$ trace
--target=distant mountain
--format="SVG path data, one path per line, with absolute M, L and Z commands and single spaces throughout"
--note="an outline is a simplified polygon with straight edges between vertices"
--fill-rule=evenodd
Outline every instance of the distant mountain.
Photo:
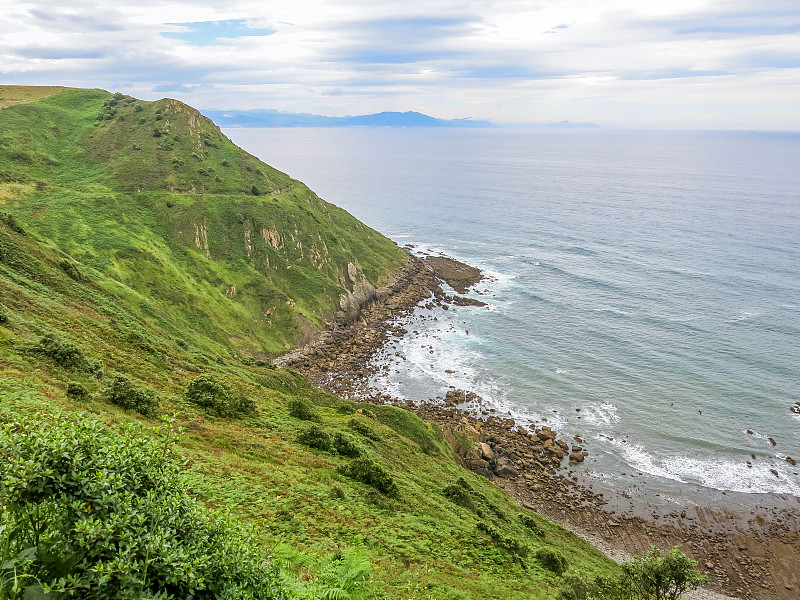
M 492 122 L 467 119 L 458 119 L 448 120 L 435 118 L 418 112 L 383 112 L 375 114 L 355 116 L 333 117 L 303 113 L 286 113 L 268 109 L 238 110 L 207 110 L 202 112 L 222 127 L 418 127 L 461 127 L 476 128 L 497 127 Z
M 552 123 L 544 126 L 550 128 L 599 128 L 600 125 L 593 123 L 589 122 L 573 123 L 569 121 L 559 121 L 561 122 Z

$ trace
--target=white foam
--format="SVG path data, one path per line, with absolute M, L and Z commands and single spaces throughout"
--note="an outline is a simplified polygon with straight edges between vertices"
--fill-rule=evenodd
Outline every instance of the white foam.
M 621 454 L 624 461 L 633 468 L 650 475 L 683 483 L 691 483 L 719 490 L 746 493 L 773 493 L 800 496 L 800 477 L 796 476 L 792 467 L 784 461 L 764 459 L 753 463 L 751 469 L 744 463 L 734 459 L 722 458 L 701 458 L 682 456 L 676 456 L 658 459 L 640 445 L 616 441 L 611 442 Z M 778 473 L 777 477 L 772 470 Z
M 617 413 L 617 407 L 613 403 L 605 402 L 603 403 L 594 403 L 584 414 L 588 423 L 594 426 L 615 424 L 619 422 L 620 418 Z

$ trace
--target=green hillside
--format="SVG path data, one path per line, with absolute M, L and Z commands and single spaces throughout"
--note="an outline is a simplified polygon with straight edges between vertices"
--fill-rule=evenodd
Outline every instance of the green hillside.
M 0 598 L 189 598 L 188 585 L 205 591 L 192 597 L 487 599 L 555 598 L 564 568 L 591 576 L 617 573 L 618 567 L 578 537 L 519 507 L 490 482 L 457 466 L 439 429 L 398 408 L 357 404 L 316 391 L 299 373 L 274 368 L 259 357 L 295 344 L 336 309 L 340 298 L 362 278 L 378 286 L 404 263 L 404 254 L 390 241 L 314 195 L 309 189 L 233 146 L 212 123 L 187 106 L 170 100 L 147 103 L 100 91 L 70 90 L 0 110 L 0 420 L 0 554 Z M 155 429 L 157 415 L 171 415 L 184 432 L 173 450 L 165 429 Z M 99 557 L 80 579 L 74 572 Z M 47 592 L 54 581 L 61 594 Z
M 337 309 L 339 301 L 361 278 L 376 286 L 387 283 L 406 258 L 394 243 L 367 227 L 342 210 L 323 201 L 301 183 L 272 168 L 233 145 L 211 121 L 178 101 L 141 102 L 126 96 L 93 90 L 68 90 L 33 103 L 13 105 L 0 111 L 0 203 L 50 246 L 66 254 L 92 278 L 109 277 L 114 292 L 138 295 L 127 300 L 137 306 L 139 317 L 154 320 L 173 335 L 221 352 L 278 353 L 299 342 Z

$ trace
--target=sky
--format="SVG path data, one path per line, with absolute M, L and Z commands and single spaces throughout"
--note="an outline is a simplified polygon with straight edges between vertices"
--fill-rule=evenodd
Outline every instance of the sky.
M 172 96 L 200 109 L 270 109 L 338 116 L 413 110 L 441 118 L 487 119 L 500 124 L 586 122 L 622 128 L 800 130 L 800 0 L 531 0 L 312 0 L 136 1 L 4 0 L 0 24 L 0 84 L 59 85 L 117 90 L 146 100 Z

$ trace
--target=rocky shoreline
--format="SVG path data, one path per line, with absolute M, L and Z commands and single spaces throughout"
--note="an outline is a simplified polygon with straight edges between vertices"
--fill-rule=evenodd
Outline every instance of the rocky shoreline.
M 562 440 L 545 424 L 526 431 L 511 419 L 498 417 L 491 408 L 482 406 L 482 399 L 469 390 L 451 390 L 446 396 L 421 405 L 370 389 L 368 379 L 375 371 L 370 359 L 389 339 L 409 333 L 397 322 L 424 301 L 426 307 L 483 304 L 480 300 L 444 293 L 442 281 L 462 295 L 483 277 L 479 270 L 449 258 L 439 256 L 419 258 L 409 254 L 409 262 L 389 287 L 377 291 L 346 318 L 340 314 L 315 341 L 292 353 L 281 357 L 276 364 L 303 372 L 312 383 L 337 395 L 377 403 L 391 403 L 412 411 L 441 428 L 460 464 L 494 481 L 521 504 L 578 533 L 617 560 L 645 551 L 653 544 L 663 548 L 677 546 L 697 560 L 710 579 L 710 588 L 743 599 L 788 600 L 800 597 L 800 499 L 770 496 L 756 507 L 751 497 L 738 504 L 733 493 L 710 506 L 693 505 L 682 507 L 658 505 L 625 492 L 592 490 L 579 467 L 591 451 L 583 439 Z M 699 591 L 694 598 L 725 598 L 710 591 Z

